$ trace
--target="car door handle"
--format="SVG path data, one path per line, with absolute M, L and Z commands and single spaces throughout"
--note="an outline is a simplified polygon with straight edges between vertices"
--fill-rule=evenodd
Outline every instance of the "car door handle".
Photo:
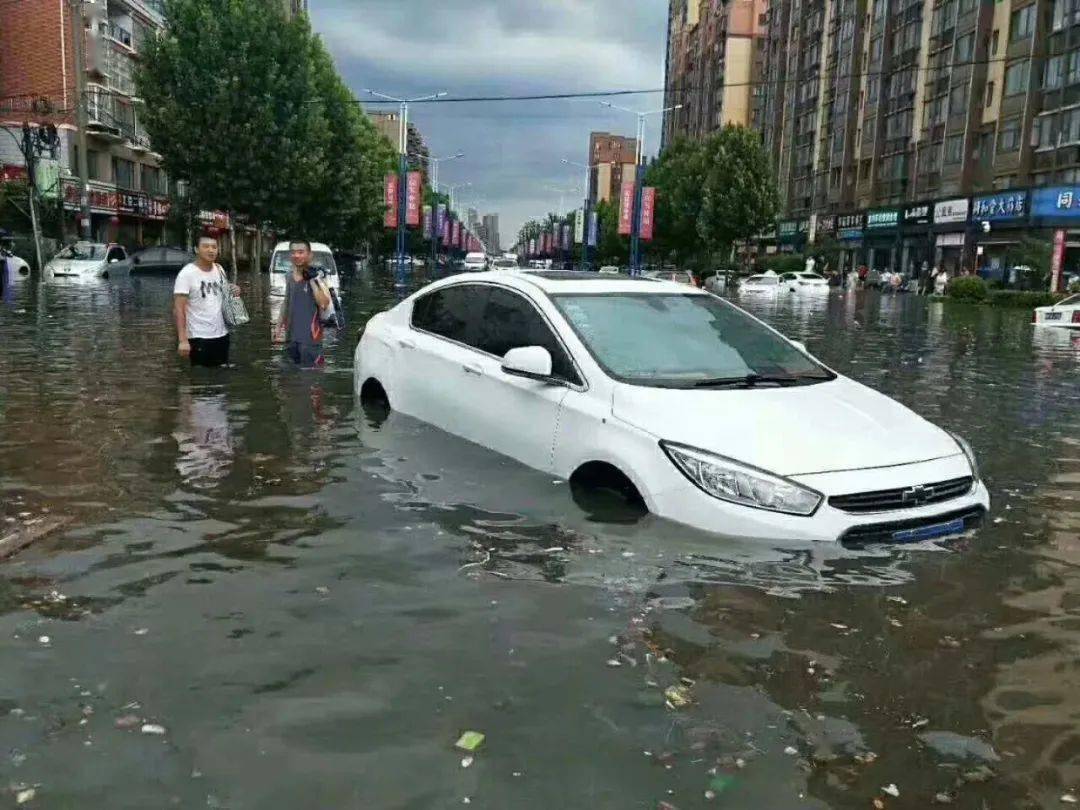
M 399 339 L 398 343 L 400 347 L 407 349 L 416 349 L 416 344 L 413 340 L 409 339 Z
M 483 369 L 478 365 L 471 364 L 467 364 L 462 366 L 464 373 L 479 376 L 483 376 Z

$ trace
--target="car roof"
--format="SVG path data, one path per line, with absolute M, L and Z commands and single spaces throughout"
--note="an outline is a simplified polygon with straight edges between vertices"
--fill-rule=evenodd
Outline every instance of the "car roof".
M 496 274 L 486 273 L 468 273 L 456 275 L 436 283 L 428 289 L 469 282 L 496 283 L 513 287 L 522 291 L 539 290 L 551 295 L 566 294 L 593 294 L 618 293 L 660 294 L 664 293 L 706 295 L 710 294 L 680 283 L 636 277 L 607 275 L 586 271 L 543 271 L 518 269 Z
M 332 252 L 331 248 L 324 243 L 314 242 L 310 242 L 312 251 Z M 288 241 L 278 242 L 274 249 L 274 252 L 283 251 L 288 251 L 290 248 L 291 242 Z

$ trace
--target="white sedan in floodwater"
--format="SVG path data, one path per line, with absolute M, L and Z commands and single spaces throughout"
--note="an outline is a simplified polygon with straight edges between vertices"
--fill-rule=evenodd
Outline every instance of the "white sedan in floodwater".
M 1038 326 L 1047 326 L 1076 329 L 1080 330 L 1080 293 L 1069 297 L 1051 306 L 1041 307 L 1035 309 L 1032 322 Z
M 364 400 L 384 400 L 394 409 L 576 485 L 614 489 L 659 516 L 712 532 L 759 539 L 864 542 L 909 542 L 958 534 L 982 521 L 990 502 L 968 444 L 880 393 L 833 372 L 796 344 L 729 302 L 683 284 L 577 272 L 513 271 L 499 274 L 465 274 L 434 283 L 368 322 L 355 353 L 355 391 Z

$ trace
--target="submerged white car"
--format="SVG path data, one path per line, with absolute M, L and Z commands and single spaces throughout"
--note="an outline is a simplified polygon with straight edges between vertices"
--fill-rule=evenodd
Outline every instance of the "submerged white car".
M 110 266 L 123 262 L 128 258 L 126 250 L 122 246 L 114 244 L 83 242 L 77 242 L 64 248 L 45 264 L 44 276 L 47 281 L 63 278 L 92 279 L 105 278 L 109 276 Z
M 1032 322 L 1038 326 L 1050 326 L 1075 329 L 1080 330 L 1080 293 L 1069 297 L 1052 306 L 1040 307 L 1035 309 Z
M 280 242 L 275 247 L 270 259 L 270 291 L 272 296 L 285 296 L 287 276 L 293 272 L 293 267 L 289 242 Z M 327 286 L 340 296 L 340 278 L 333 254 L 329 246 L 325 244 L 311 242 L 312 256 L 311 267 L 320 269 L 320 276 Z
M 981 522 L 990 504 L 969 445 L 887 397 L 835 373 L 758 319 L 714 295 L 680 284 L 578 272 L 520 271 L 457 276 L 431 285 L 368 322 L 355 354 L 355 387 L 361 399 L 387 401 L 389 407 L 575 484 L 615 488 L 654 514 L 708 531 L 750 538 L 864 542 L 907 542 L 959 533 Z
M 781 280 L 779 276 L 767 273 L 748 277 L 740 283 L 738 289 L 740 293 L 775 295 L 781 290 Z
M 815 273 L 807 272 L 794 272 L 781 275 L 781 285 L 790 292 L 828 292 L 829 286 L 827 279 Z

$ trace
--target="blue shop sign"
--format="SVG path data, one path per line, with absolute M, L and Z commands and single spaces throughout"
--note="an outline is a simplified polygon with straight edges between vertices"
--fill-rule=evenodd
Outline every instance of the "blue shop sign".
M 1039 189 L 1032 192 L 1032 214 L 1037 217 L 1054 218 L 1080 218 L 1080 186 L 1063 186 Z
M 1025 219 L 1028 213 L 1028 191 L 1010 191 L 996 194 L 978 197 L 973 200 L 971 219 L 982 221 L 1013 221 Z

